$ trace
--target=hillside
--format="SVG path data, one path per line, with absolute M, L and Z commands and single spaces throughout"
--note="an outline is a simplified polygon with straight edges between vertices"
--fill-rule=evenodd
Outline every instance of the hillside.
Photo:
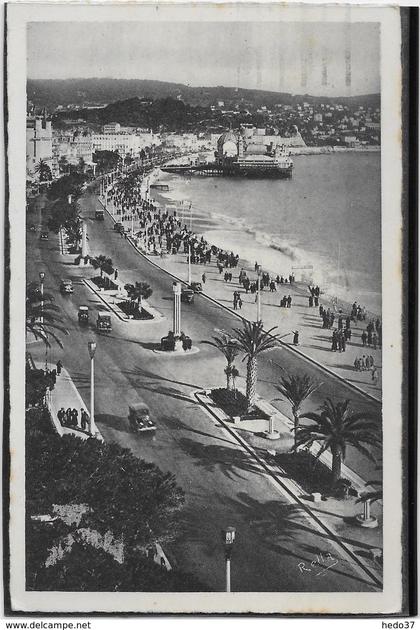
M 70 104 L 82 106 L 94 105 L 98 106 L 135 97 L 155 99 L 178 98 L 188 104 L 208 107 L 220 101 L 224 102 L 226 107 L 241 104 L 248 107 L 259 107 L 263 105 L 270 107 L 277 103 L 290 104 L 305 101 L 313 103 L 322 102 L 331 102 L 379 107 L 380 95 L 376 94 L 348 97 L 339 97 L 333 98 L 304 95 L 293 95 L 289 93 L 219 86 L 215 87 L 193 87 L 181 84 L 150 80 L 98 78 L 87 78 L 89 79 L 39 80 L 27 79 L 27 96 L 36 106 L 45 107 L 51 110 L 59 105 L 66 106 Z

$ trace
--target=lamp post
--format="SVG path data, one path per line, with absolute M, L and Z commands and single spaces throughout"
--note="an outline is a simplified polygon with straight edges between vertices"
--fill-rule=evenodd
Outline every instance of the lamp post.
M 225 547 L 226 574 L 226 592 L 230 593 L 231 591 L 230 565 L 232 552 L 235 539 L 236 535 L 236 531 L 235 527 L 229 526 L 224 530 L 222 530 L 222 539 L 224 543 Z
M 43 314 L 44 306 L 44 286 L 45 272 L 41 271 L 42 272 L 39 272 L 40 285 L 41 301 L 41 324 L 45 323 L 44 322 Z
M 45 272 L 39 272 L 40 285 L 41 301 L 40 305 L 41 307 L 41 316 L 40 314 L 41 326 L 45 325 L 44 324 L 44 286 Z M 48 368 L 48 348 L 47 333 L 44 328 L 43 332 L 45 336 L 45 372 Z
M 91 361 L 90 398 L 90 407 L 89 430 L 89 434 L 94 437 L 96 430 L 94 416 L 94 357 L 97 345 L 95 341 L 88 341 L 88 350 Z
M 261 298 L 260 294 L 261 290 L 261 275 L 262 269 L 261 265 L 257 265 L 257 322 L 261 322 Z

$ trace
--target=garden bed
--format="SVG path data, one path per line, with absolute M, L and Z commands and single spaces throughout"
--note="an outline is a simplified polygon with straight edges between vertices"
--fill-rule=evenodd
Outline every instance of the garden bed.
M 231 417 L 240 416 L 242 420 L 269 419 L 269 415 L 260 409 L 259 409 L 257 403 L 253 412 L 247 414 L 247 401 L 245 396 L 239 391 L 235 391 L 224 388 L 220 388 L 211 390 L 210 397 L 216 405 Z
M 128 316 L 133 318 L 135 320 L 149 320 L 153 319 L 153 315 L 143 308 L 138 309 L 137 304 L 134 309 L 132 303 L 128 301 L 124 301 L 117 303 L 117 305 L 121 311 Z
M 98 288 L 106 290 L 118 290 L 118 286 L 107 277 L 103 277 L 97 276 L 91 279 L 91 280 Z

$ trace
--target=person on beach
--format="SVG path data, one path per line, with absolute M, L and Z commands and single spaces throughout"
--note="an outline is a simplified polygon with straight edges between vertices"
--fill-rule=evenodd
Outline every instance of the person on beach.
M 58 360 L 56 364 L 56 372 L 58 376 L 60 376 L 62 371 L 63 365 L 61 361 L 62 360 Z

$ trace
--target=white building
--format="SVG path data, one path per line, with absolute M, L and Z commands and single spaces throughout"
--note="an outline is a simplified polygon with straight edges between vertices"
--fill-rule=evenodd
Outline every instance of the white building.
M 127 155 L 135 156 L 143 149 L 152 145 L 152 144 L 156 145 L 160 144 L 160 139 L 150 131 L 149 132 L 132 134 L 122 133 L 114 133 L 92 134 L 92 148 L 93 152 L 98 151 L 117 151 L 123 159 Z
M 53 178 L 56 174 L 56 166 L 53 154 L 52 127 L 51 121 L 45 117 L 37 116 L 27 117 L 26 128 L 26 169 L 28 178 L 32 179 L 36 177 L 35 169 L 40 160 L 45 161 L 50 168 Z

